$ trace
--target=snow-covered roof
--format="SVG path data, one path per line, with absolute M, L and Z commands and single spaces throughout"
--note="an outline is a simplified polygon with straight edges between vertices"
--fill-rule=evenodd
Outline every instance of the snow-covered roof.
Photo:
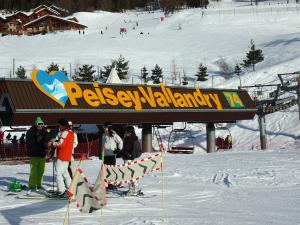
M 53 4 L 49 7 L 53 9 L 54 8 L 56 10 L 67 12 L 69 11 L 65 9 L 64 9 Z
M 25 13 L 21 11 L 19 11 L 11 15 L 6 16 L 6 18 L 9 18 L 16 15 L 21 14 L 24 16 L 28 17 L 29 16 Z
M 33 9 L 33 11 L 40 10 L 40 8 L 48 8 L 48 6 L 44 5 L 41 5 L 37 6 L 37 7 Z
M 60 20 L 66 22 L 71 23 L 82 26 L 86 28 L 88 27 L 84 25 L 73 21 L 69 20 L 59 17 L 51 15 L 46 15 L 44 16 L 43 16 L 26 24 L 25 23 L 24 27 L 27 27 L 35 23 L 48 17 Z
M 36 14 L 44 10 L 46 10 L 55 14 L 59 16 L 62 15 L 60 13 L 53 9 L 48 7 L 44 8 L 40 8 L 42 9 L 38 10 L 35 12 Z

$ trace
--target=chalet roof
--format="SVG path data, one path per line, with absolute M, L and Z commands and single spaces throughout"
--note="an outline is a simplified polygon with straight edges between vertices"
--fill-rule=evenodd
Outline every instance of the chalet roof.
M 57 16 L 61 16 L 61 14 L 57 11 L 51 8 L 47 7 L 46 8 L 42 8 L 34 12 L 36 14 L 40 12 L 45 10 L 49 12 L 51 12 L 57 15 Z
M 42 8 L 48 8 L 48 6 L 44 5 L 40 5 L 33 9 L 34 12 L 41 9 Z
M 99 124 L 109 121 L 113 123 L 155 123 L 153 124 L 176 122 L 213 122 L 217 123 L 222 122 L 229 122 L 252 119 L 257 111 L 254 104 L 246 90 L 220 89 L 200 89 L 181 87 L 174 87 L 116 84 L 97 84 L 98 102 L 102 101 L 100 96 L 107 102 L 97 106 L 92 106 L 83 98 L 76 99 L 78 104 L 72 105 L 70 98 L 66 100 L 64 108 L 37 88 L 32 80 L 4 79 L 0 79 L 0 117 L 3 125 L 30 125 L 36 116 L 41 116 L 49 125 L 56 124 L 57 119 L 63 117 L 67 118 L 75 123 L 82 124 Z M 96 93 L 94 87 L 95 83 L 78 82 L 73 85 L 78 85 L 81 91 L 88 90 Z M 108 102 L 110 97 L 104 98 L 102 90 L 110 89 L 117 101 L 117 105 Z M 136 110 L 133 101 L 123 98 L 124 93 L 128 93 L 134 97 L 135 101 L 140 102 L 141 110 Z M 238 97 L 240 102 L 239 106 L 232 105 L 226 96 L 235 93 Z M 184 100 L 184 95 L 191 97 L 191 101 Z M 164 105 L 159 104 L 163 98 L 165 98 Z M 184 105 L 175 105 L 185 101 Z M 217 108 L 217 101 L 221 107 Z M 181 101 L 177 97 L 181 96 Z M 152 102 L 151 96 L 154 98 Z M 158 93 L 160 97 L 156 96 Z
M 79 20 L 75 17 L 69 17 L 71 18 L 67 18 L 67 20 L 76 21 L 74 22 L 79 22 Z
M 49 7 L 57 11 L 68 12 L 68 10 L 64 9 L 53 4 Z
M 86 28 L 88 27 L 84 25 L 73 21 L 69 20 L 59 17 L 51 15 L 47 15 L 43 16 L 26 24 L 24 26 L 25 28 L 31 26 L 36 23 L 38 23 L 38 22 L 47 18 L 51 18 L 65 22 L 75 24 L 81 26 L 85 28 Z
M 11 15 L 5 17 L 8 18 L 18 15 L 21 15 L 27 17 L 29 16 L 25 13 L 21 11 L 19 11 Z

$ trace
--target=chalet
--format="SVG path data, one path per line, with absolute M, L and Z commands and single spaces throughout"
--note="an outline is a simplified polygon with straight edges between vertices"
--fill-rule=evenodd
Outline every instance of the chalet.
M 74 17 L 70 18 L 62 18 L 69 15 L 69 11 L 53 5 L 49 7 L 45 5 L 41 5 L 33 9 L 32 13 L 27 15 L 23 12 L 18 12 L 4 18 L 0 17 L 0 33 L 7 34 L 19 35 L 24 34 L 33 34 L 44 33 L 54 31 L 69 30 L 73 29 L 78 30 L 83 30 L 88 27 L 84 25 L 79 23 L 78 19 Z
M 76 22 L 59 17 L 51 15 L 46 15 L 42 17 L 28 23 L 24 25 L 24 29 L 27 34 L 36 34 L 46 32 L 58 31 L 65 30 L 69 30 L 73 29 L 78 30 L 83 30 L 88 27 L 77 22 Z

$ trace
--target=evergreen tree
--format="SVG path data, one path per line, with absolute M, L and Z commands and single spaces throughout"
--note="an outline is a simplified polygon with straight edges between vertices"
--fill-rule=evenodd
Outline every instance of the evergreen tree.
M 16 73 L 17 77 L 17 78 L 22 79 L 26 79 L 27 78 L 26 73 L 26 71 L 24 67 L 20 65 L 17 69 Z
M 240 75 L 242 71 L 241 68 L 238 63 L 237 63 L 235 67 L 234 72 L 237 76 L 241 76 Z
M 148 73 L 149 75 L 148 71 L 145 66 L 141 69 L 141 77 L 144 83 L 147 84 L 148 80 Z
M 51 64 L 47 69 L 47 70 L 50 74 L 51 71 L 59 71 L 59 67 L 57 63 L 56 65 L 53 61 Z
M 159 80 L 164 77 L 162 75 L 162 70 L 158 65 L 157 63 L 155 67 L 152 71 L 152 75 L 151 78 L 154 84 L 158 84 L 162 81 Z
M 198 70 L 195 76 L 197 77 L 197 81 L 206 81 L 209 79 L 205 78 L 208 76 L 207 71 L 207 67 L 203 66 L 201 62 L 198 67 Z
M 251 39 L 250 45 L 251 43 L 250 49 L 248 53 L 246 53 L 246 58 L 247 59 L 243 60 L 243 65 L 246 69 L 247 68 L 251 66 L 252 66 L 253 71 L 255 71 L 255 64 L 256 64 L 263 61 L 264 60 L 264 56 L 261 49 L 256 49 L 255 46 L 254 41 Z
M 80 81 L 89 82 L 93 82 L 94 80 L 94 73 L 97 71 L 93 70 L 94 65 L 88 65 L 86 64 L 81 67 L 80 66 L 73 77 L 72 77 L 74 81 Z
M 111 65 L 104 66 L 104 70 L 101 70 L 101 75 L 102 77 L 107 79 L 112 69 L 116 64 L 116 63 L 114 60 Z
M 182 85 L 188 85 L 188 83 L 186 73 L 187 72 L 183 71 L 183 76 Z
M 118 61 L 115 61 L 116 68 L 118 75 L 121 80 L 124 79 L 126 79 L 128 74 L 128 69 L 129 69 L 128 65 L 129 61 L 126 61 L 124 57 L 121 54 L 120 57 L 116 60 Z
M 101 76 L 105 78 L 109 78 L 108 77 L 110 73 L 112 68 L 115 67 L 119 77 L 122 80 L 127 78 L 128 72 L 129 66 L 128 68 L 129 61 L 126 61 L 124 57 L 121 54 L 120 57 L 116 60 L 112 60 L 112 61 L 111 65 L 104 66 L 104 71 L 101 71 Z

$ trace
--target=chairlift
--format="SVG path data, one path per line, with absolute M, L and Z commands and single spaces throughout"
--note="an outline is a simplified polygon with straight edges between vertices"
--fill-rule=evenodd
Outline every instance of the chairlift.
M 223 126 L 220 124 L 216 124 L 216 125 L 215 129 L 218 130 L 223 130 L 227 131 L 228 134 L 227 133 L 226 137 L 229 136 L 231 139 L 231 143 L 228 143 L 228 139 L 227 141 L 226 138 L 219 137 L 216 138 L 216 144 L 217 150 L 222 149 L 231 149 L 232 147 L 232 136 L 230 131 L 228 127 L 224 126 Z
M 175 129 L 172 125 L 172 130 L 170 133 L 168 140 L 168 151 L 166 152 L 172 153 L 191 154 L 194 152 L 194 148 L 195 146 L 194 142 L 194 138 L 191 131 L 186 129 L 186 123 L 187 125 L 186 121 L 183 128 Z M 176 145 L 173 143 L 180 138 L 182 138 L 183 137 L 179 134 L 187 134 L 184 136 L 192 141 L 192 145 L 188 146 Z

